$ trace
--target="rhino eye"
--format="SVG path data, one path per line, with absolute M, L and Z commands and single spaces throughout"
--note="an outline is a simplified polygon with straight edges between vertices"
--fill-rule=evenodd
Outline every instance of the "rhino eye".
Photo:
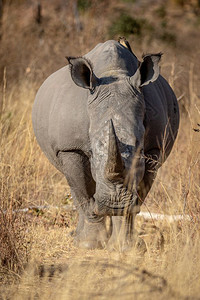
M 138 149 L 140 144 L 140 141 L 138 140 L 136 140 L 136 149 Z
M 90 93 L 92 96 L 95 92 L 95 88 L 94 86 L 91 90 L 90 88 Z

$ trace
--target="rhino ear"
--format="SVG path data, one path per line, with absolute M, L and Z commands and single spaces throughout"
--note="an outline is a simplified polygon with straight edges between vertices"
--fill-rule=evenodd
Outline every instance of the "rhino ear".
M 157 54 L 152 54 L 143 56 L 143 62 L 139 64 L 139 66 L 137 70 L 133 76 L 131 77 L 131 81 L 134 87 L 135 86 L 137 88 L 147 85 L 151 82 L 153 82 L 158 78 L 159 74 L 159 66 L 158 64 L 161 58 L 162 54 L 163 53 L 159 53 Z
M 82 57 L 66 57 L 70 65 L 71 75 L 72 79 L 75 83 L 75 84 L 79 86 L 91 90 L 89 91 L 93 91 L 98 81 L 97 77 L 94 75 L 91 63 L 86 59 Z

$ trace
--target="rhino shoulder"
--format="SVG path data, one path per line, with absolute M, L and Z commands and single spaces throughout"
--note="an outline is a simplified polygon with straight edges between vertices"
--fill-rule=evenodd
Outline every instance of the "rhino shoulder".
M 38 91 L 33 107 L 32 118 L 34 131 L 39 144 L 45 153 L 51 153 L 51 157 L 55 156 L 60 151 L 65 151 L 73 149 L 79 149 L 83 145 L 87 144 L 86 141 L 88 137 L 88 123 L 89 123 L 87 115 L 87 91 L 83 91 L 82 89 L 75 85 L 71 78 L 69 70 L 69 66 L 66 66 L 49 76 L 44 82 Z

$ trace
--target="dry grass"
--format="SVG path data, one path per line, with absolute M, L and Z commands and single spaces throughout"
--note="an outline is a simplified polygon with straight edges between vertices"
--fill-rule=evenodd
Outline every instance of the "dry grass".
M 176 213 L 186 213 L 192 216 L 191 222 L 182 221 L 174 223 L 136 220 L 136 226 L 147 247 L 146 254 L 140 253 L 140 249 L 133 249 L 129 255 L 113 254 L 109 253 L 105 250 L 87 251 L 79 250 L 74 247 L 70 232 L 74 227 L 76 220 L 76 213 L 67 214 L 63 211 L 54 212 L 30 213 L 26 216 L 12 213 L 12 209 L 34 205 L 52 203 L 59 205 L 65 201 L 68 190 L 65 180 L 49 163 L 38 147 L 33 134 L 31 124 L 31 107 L 36 90 L 25 81 L 19 87 L 14 87 L 8 92 L 4 83 L 4 103 L 2 109 L 1 128 L 2 132 L 1 139 L 1 239 L 1 250 L 0 254 L 2 269 L 0 278 L 5 279 L 5 269 L 10 270 L 16 274 L 15 279 L 21 276 L 17 284 L 15 280 L 9 287 L 4 286 L 1 291 L 3 299 L 36 299 L 82 299 L 95 298 L 99 299 L 114 298 L 132 299 L 133 295 L 137 299 L 187 299 L 198 297 L 199 293 L 200 260 L 199 253 L 200 242 L 199 205 L 199 133 L 192 130 L 199 116 L 198 109 L 200 102 L 195 101 L 195 105 L 191 105 L 189 113 L 190 119 L 186 116 L 182 118 L 179 136 L 170 158 L 159 172 L 157 179 L 143 209 L 171 214 Z M 198 98 L 192 94 L 191 102 Z M 8 211 L 2 215 L 2 210 Z
M 171 155 L 159 172 L 156 180 L 143 208 L 154 212 L 173 214 L 188 214 L 192 216 L 190 222 L 182 221 L 171 223 L 165 221 L 143 220 L 136 217 L 136 228 L 140 237 L 144 240 L 147 250 L 144 254 L 140 247 L 136 247 L 128 254 L 110 253 L 105 250 L 86 251 L 75 248 L 70 233 L 75 227 L 77 217 L 75 212 L 67 212 L 63 210 L 38 211 L 32 210 L 27 213 L 13 213 L 14 209 L 45 204 L 61 205 L 67 202 L 69 190 L 64 177 L 51 166 L 39 148 L 33 134 L 31 122 L 31 109 L 37 88 L 46 75 L 37 73 L 43 59 L 46 65 L 52 56 L 44 57 L 51 49 L 53 41 L 49 41 L 55 34 L 53 27 L 47 26 L 50 22 L 46 14 L 44 22 L 46 34 L 38 40 L 36 36 L 31 36 L 34 42 L 38 42 L 38 53 L 42 51 L 40 46 L 41 38 L 46 46 L 43 55 L 37 57 L 34 49 L 32 58 L 30 44 L 24 60 L 22 53 L 17 53 L 17 59 L 24 62 L 24 69 L 11 71 L 9 57 L 5 58 L 6 54 L 13 55 L 13 46 L 9 47 L 10 31 L 4 47 L 4 62 L 8 61 L 8 68 L 4 68 L 0 97 L 0 128 L 1 132 L 0 141 L 1 145 L 0 176 L 0 278 L 0 299 L 138 299 L 199 299 L 200 289 L 200 203 L 200 132 L 195 132 L 193 128 L 200 129 L 200 112 L 199 63 L 196 59 L 198 51 L 188 55 L 186 49 L 172 49 L 154 40 L 151 44 L 151 51 L 165 50 L 162 66 L 162 72 L 170 82 L 180 100 L 181 114 L 181 124 L 178 137 Z M 82 36 L 76 33 L 73 17 L 68 14 L 66 16 L 69 27 L 66 39 L 68 53 L 74 51 L 74 55 L 86 52 L 100 40 L 105 38 L 105 28 L 96 30 L 99 22 L 104 22 L 107 27 L 108 21 L 99 15 L 97 25 L 95 21 L 87 31 L 92 13 L 98 14 L 93 9 L 81 17 L 85 28 Z M 136 54 L 149 51 L 149 45 L 145 37 L 141 45 L 135 41 Z M 20 27 L 15 18 L 16 10 L 10 12 L 6 10 L 7 15 L 6 30 L 9 30 L 9 22 Z M 58 57 L 54 63 L 50 62 L 49 67 L 42 66 L 41 70 L 47 74 L 62 64 Z M 18 30 L 17 35 L 23 47 L 27 42 Z M 112 1 L 106 12 L 108 16 L 116 1 Z M 60 55 L 62 51 L 54 46 L 53 52 Z M 32 24 L 31 31 L 38 33 L 37 28 Z M 13 80 L 12 74 L 23 80 Z M 103 4 L 99 5 L 97 11 L 101 11 Z M 61 46 L 64 56 L 67 52 Z M 54 44 L 60 44 L 57 38 Z M 28 14 L 25 20 L 28 25 Z M 61 34 L 60 27 L 56 29 Z M 70 40 L 74 34 L 74 41 Z M 52 13 L 49 18 L 54 18 Z

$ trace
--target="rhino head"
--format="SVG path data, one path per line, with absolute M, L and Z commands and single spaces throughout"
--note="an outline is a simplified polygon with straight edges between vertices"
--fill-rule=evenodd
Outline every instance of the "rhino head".
M 142 63 L 138 62 L 138 66 L 132 76 L 128 76 L 127 72 L 115 71 L 105 73 L 98 77 L 94 73 L 92 65 L 85 57 L 73 58 L 68 58 L 71 68 L 71 76 L 76 85 L 88 90 L 88 114 L 90 122 L 89 134 L 91 149 L 91 155 L 90 159 L 92 175 L 96 183 L 96 191 L 94 195 L 94 213 L 100 215 L 123 215 L 125 211 L 129 213 L 135 212 L 138 204 L 138 191 L 140 183 L 143 178 L 145 170 L 144 147 L 145 129 L 144 125 L 145 109 L 144 97 L 142 91 L 142 87 L 156 80 L 159 75 L 159 68 L 158 63 L 162 54 L 151 54 L 143 57 Z

